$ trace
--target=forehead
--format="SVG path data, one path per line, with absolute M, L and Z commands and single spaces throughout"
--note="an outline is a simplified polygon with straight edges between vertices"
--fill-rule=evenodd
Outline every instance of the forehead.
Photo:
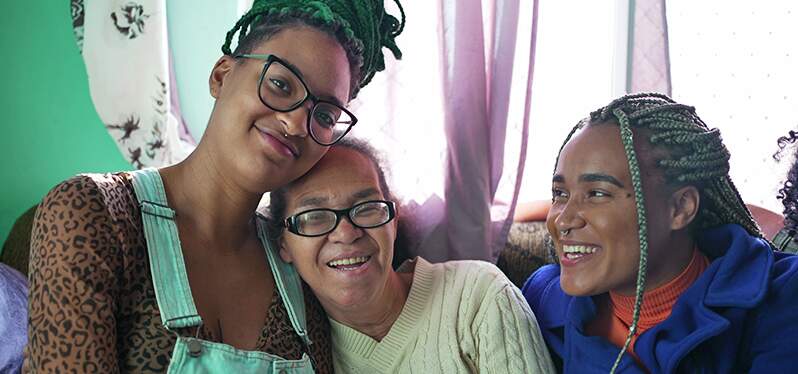
M 599 125 L 591 125 L 576 133 L 568 142 L 560 154 L 555 174 L 564 175 L 567 181 L 568 176 L 576 176 L 586 173 L 602 173 L 614 176 L 620 180 L 630 180 L 627 158 L 620 137 L 620 130 L 617 125 L 609 124 L 601 124 Z
M 373 188 L 380 192 L 379 178 L 372 162 L 360 153 L 347 148 L 333 146 L 320 161 L 305 175 L 291 185 L 287 194 L 289 203 L 311 197 L 326 197 L 331 199 L 346 198 L 366 188 Z
M 337 40 L 326 32 L 307 26 L 293 26 L 282 30 L 256 47 L 252 53 L 261 54 L 274 54 L 298 69 L 311 92 L 318 96 L 334 96 L 345 104 L 348 100 L 350 81 L 351 76 L 346 52 Z

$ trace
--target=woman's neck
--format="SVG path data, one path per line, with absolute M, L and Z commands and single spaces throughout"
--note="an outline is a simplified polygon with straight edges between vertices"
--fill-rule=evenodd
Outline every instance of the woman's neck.
M 392 269 L 383 291 L 379 293 L 376 299 L 353 307 L 344 309 L 334 306 L 323 305 L 329 316 L 335 320 L 360 332 L 378 341 L 382 340 L 390 331 L 393 325 L 400 316 L 408 297 L 410 286 L 412 282 L 412 273 L 396 273 Z
M 182 162 L 160 170 L 170 207 L 176 211 L 179 224 L 189 225 L 192 231 L 202 235 L 207 241 L 232 244 L 231 248 L 236 248 L 235 243 L 242 243 L 250 232 L 252 218 L 262 195 L 250 192 L 235 183 L 237 178 L 229 173 L 229 168 L 224 168 L 213 155 L 199 148 Z

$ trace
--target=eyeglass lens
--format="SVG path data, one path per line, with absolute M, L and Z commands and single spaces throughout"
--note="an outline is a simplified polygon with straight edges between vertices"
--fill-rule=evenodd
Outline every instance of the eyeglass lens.
M 380 226 L 390 221 L 391 217 L 388 203 L 379 201 L 367 202 L 356 205 L 349 210 L 348 215 L 351 223 L 356 226 L 362 228 L 371 228 Z M 320 235 L 334 230 L 339 222 L 338 214 L 331 210 L 314 210 L 296 216 L 296 228 L 299 233 L 305 235 Z
M 306 87 L 297 75 L 278 61 L 272 61 L 267 67 L 262 79 L 259 93 L 262 101 L 275 110 L 287 111 L 292 110 L 305 101 L 309 95 Z M 318 142 L 324 145 L 328 145 L 334 143 L 342 137 L 354 121 L 351 115 L 337 105 L 323 101 L 314 102 L 309 121 L 309 127 L 312 137 Z

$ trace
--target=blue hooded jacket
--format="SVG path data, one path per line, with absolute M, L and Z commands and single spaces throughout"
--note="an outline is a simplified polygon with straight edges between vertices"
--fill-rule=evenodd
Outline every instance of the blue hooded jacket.
M 743 372 L 776 373 L 798 373 L 798 256 L 773 251 L 765 241 L 750 235 L 739 225 L 729 224 L 701 232 L 697 240 L 697 245 L 707 253 L 726 253 L 714 260 L 693 284 L 680 296 L 667 319 L 639 335 L 633 350 L 650 373 L 734 373 Z M 592 297 L 573 297 L 564 293 L 560 286 L 560 265 L 546 265 L 530 276 L 522 290 L 537 318 L 545 340 L 555 361 L 567 373 L 608 373 L 620 349 L 602 337 L 585 335 L 585 325 L 597 315 Z M 630 373 L 644 373 L 631 356 L 625 353 L 617 372 Z

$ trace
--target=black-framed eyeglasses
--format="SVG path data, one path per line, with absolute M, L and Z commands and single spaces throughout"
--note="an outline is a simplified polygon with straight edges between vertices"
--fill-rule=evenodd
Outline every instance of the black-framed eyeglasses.
M 272 54 L 239 54 L 234 58 L 248 58 L 265 60 L 258 84 L 258 95 L 262 103 L 269 108 L 278 112 L 290 112 L 300 107 L 309 99 L 313 104 L 307 122 L 307 130 L 314 141 L 321 145 L 326 146 L 334 144 L 346 135 L 357 122 L 357 118 L 347 109 L 335 102 L 317 97 L 310 92 L 300 73 L 289 64 Z
M 325 235 L 336 229 L 342 217 L 346 216 L 352 225 L 362 229 L 375 228 L 386 224 L 395 218 L 395 202 L 383 200 L 371 200 L 358 203 L 347 209 L 334 209 L 320 208 L 304 211 L 287 218 L 283 222 L 288 231 L 297 235 L 309 237 L 315 237 Z

